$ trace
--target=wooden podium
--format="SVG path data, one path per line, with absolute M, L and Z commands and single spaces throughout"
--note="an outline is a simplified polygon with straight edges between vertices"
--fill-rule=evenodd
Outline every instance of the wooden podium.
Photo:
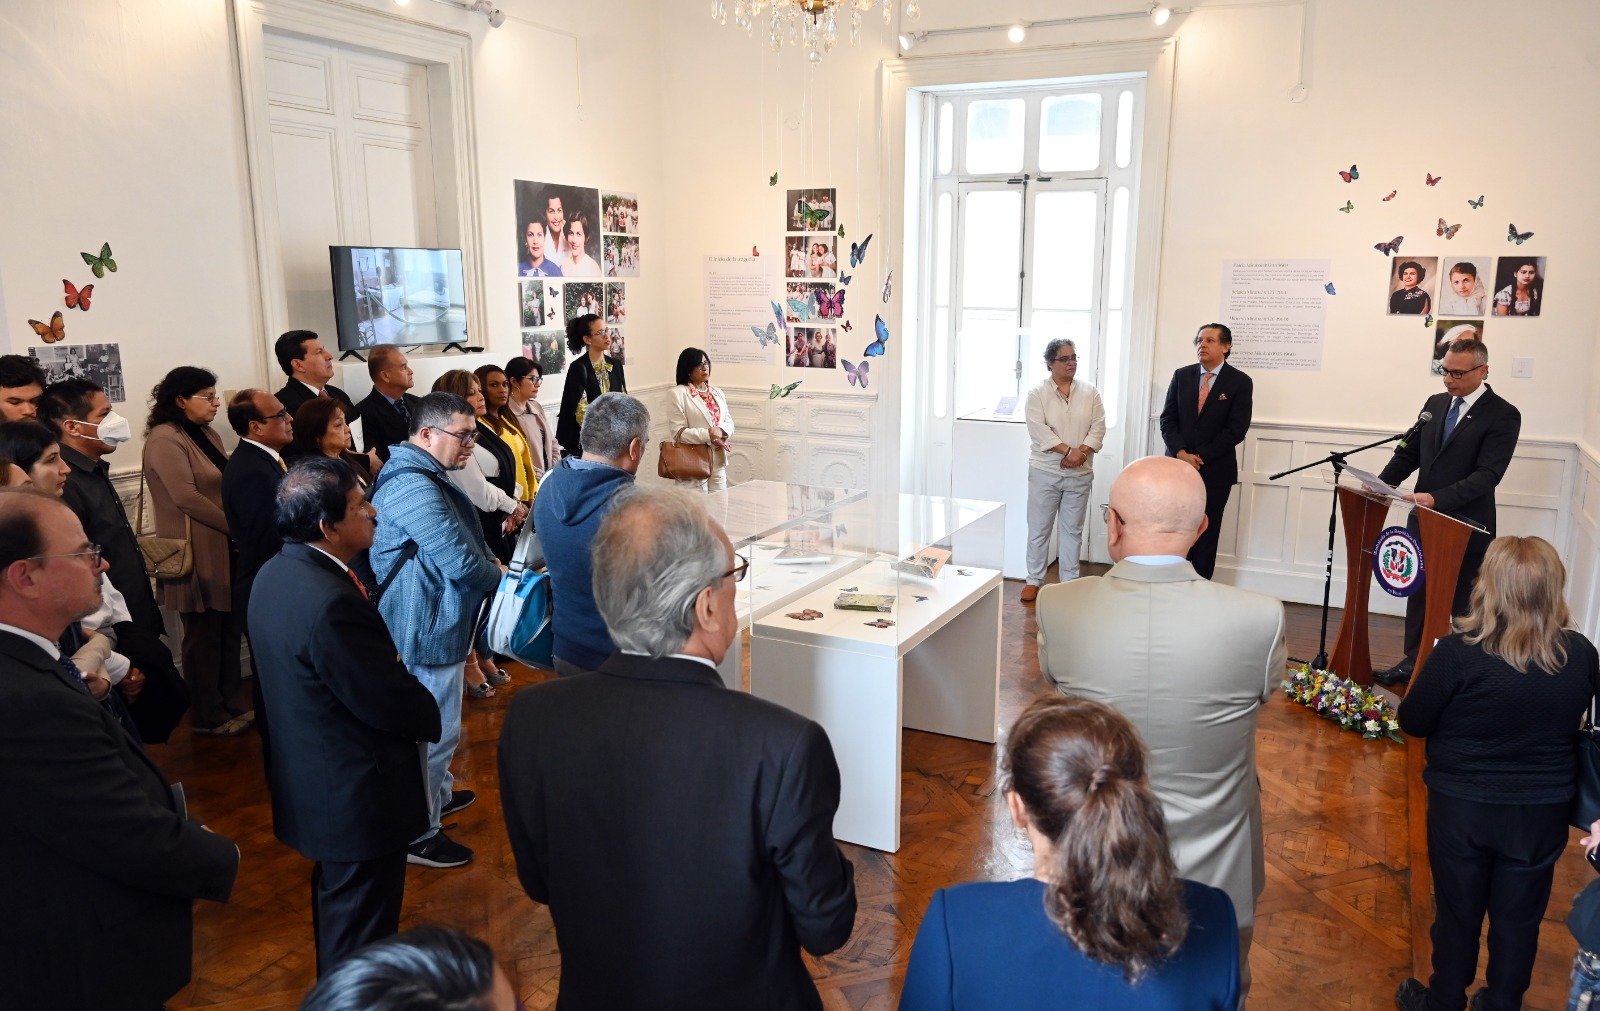
M 1343 616 L 1329 664 L 1330 669 L 1365 686 L 1372 683 L 1369 637 L 1368 595 L 1372 577 L 1372 555 L 1394 497 L 1341 485 L 1336 490 L 1344 524 L 1347 566 L 1347 590 Z M 1415 527 L 1422 545 L 1424 570 L 1424 624 L 1414 670 L 1420 671 L 1436 639 L 1449 634 L 1452 605 L 1466 547 L 1476 527 L 1432 509 L 1414 505 Z M 1431 925 L 1433 917 L 1433 893 L 1426 832 L 1427 793 L 1421 777 L 1426 759 L 1423 740 L 1407 737 L 1407 800 L 1410 925 L 1414 977 L 1426 980 L 1431 972 Z M 1396 688 L 1403 697 L 1410 683 Z

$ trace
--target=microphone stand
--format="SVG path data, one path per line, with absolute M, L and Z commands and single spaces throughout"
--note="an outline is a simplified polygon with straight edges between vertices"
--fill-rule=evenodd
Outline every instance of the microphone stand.
M 1399 433 L 1350 450 L 1333 452 L 1322 458 L 1294 468 L 1270 475 L 1268 479 L 1274 481 L 1296 473 L 1330 463 L 1334 469 L 1334 485 L 1328 527 L 1328 540 L 1325 561 L 1324 586 L 1321 614 L 1321 629 L 1318 654 L 1312 665 L 1312 669 L 1327 671 L 1328 665 L 1327 638 L 1337 519 L 1337 492 L 1339 479 L 1347 464 L 1347 457 L 1404 438 L 1406 433 Z

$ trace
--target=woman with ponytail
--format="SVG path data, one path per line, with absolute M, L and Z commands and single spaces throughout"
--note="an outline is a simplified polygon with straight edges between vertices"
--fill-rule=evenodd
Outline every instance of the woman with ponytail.
M 900 1005 L 901 1011 L 1003 1009 L 1057 1007 L 1151 1011 L 1236 1008 L 1239 1002 L 1238 928 L 1230 899 L 1220 889 L 1177 878 L 1160 805 L 1145 782 L 1146 749 L 1129 720 L 1103 703 L 1069 697 L 1050 697 L 1033 702 L 1011 729 L 1005 753 L 1005 795 L 1014 821 L 1030 840 L 1034 856 L 1034 876 L 1019 881 L 964 884 L 935 892 L 914 943 Z

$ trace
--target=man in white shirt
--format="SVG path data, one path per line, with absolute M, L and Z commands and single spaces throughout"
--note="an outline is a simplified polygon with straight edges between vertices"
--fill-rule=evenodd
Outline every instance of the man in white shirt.
M 1049 341 L 1043 356 L 1051 375 L 1027 393 L 1025 416 L 1029 434 L 1027 582 L 1020 597 L 1024 604 L 1035 600 L 1048 570 L 1052 521 L 1058 526 L 1059 580 L 1064 583 L 1078 578 L 1082 534 L 1093 478 L 1092 459 L 1102 446 L 1106 429 L 1104 406 L 1097 389 L 1075 378 L 1078 361 L 1074 342 L 1064 338 Z

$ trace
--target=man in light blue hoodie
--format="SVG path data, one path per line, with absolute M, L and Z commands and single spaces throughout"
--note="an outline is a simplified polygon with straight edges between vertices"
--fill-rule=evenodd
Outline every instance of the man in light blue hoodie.
M 373 503 L 378 511 L 378 524 L 369 559 L 378 582 L 379 609 L 407 668 L 433 695 L 441 713 L 442 737 L 426 749 L 431 826 L 408 848 L 408 862 L 431 867 L 456 867 L 471 861 L 473 850 L 448 838 L 441 829 L 441 817 L 468 806 L 476 797 L 471 790 L 455 791 L 449 767 L 460 738 L 464 668 L 479 610 L 488 594 L 498 585 L 503 569 L 486 547 L 475 506 L 448 480 L 446 471 L 461 469 L 470 457 L 477 437 L 476 414 L 464 398 L 438 391 L 425 397 L 412 409 L 409 441 L 394 446 L 377 482 Z
M 592 580 L 591 545 L 603 518 L 610 510 L 617 492 L 632 486 L 648 441 L 649 411 L 640 401 L 624 393 L 607 393 L 594 400 L 586 410 L 580 436 L 582 458 L 564 458 L 542 480 L 534 505 L 534 521 L 551 579 L 554 605 L 554 665 L 559 676 L 568 676 L 596 670 L 616 649 L 595 604 Z

